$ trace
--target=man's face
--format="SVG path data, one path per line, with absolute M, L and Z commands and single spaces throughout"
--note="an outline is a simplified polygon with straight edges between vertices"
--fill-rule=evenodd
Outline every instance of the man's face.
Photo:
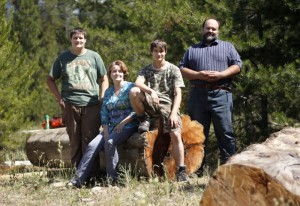
M 160 62 L 165 60 L 166 51 L 162 48 L 158 47 L 155 47 L 154 49 L 153 47 L 152 56 L 153 61 L 158 61 Z
M 218 38 L 219 30 L 219 25 L 217 21 L 213 19 L 208 19 L 205 24 L 203 30 L 203 38 L 205 41 L 205 42 L 209 43 L 217 39 Z
M 83 34 L 81 33 L 76 33 L 72 36 L 71 43 L 73 48 L 81 49 L 85 47 L 86 40 Z

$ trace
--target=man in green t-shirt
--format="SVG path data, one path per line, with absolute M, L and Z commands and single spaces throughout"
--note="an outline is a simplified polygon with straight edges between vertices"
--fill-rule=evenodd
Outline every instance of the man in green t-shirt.
M 99 129 L 101 124 L 100 113 L 102 99 L 105 91 L 108 87 L 109 83 L 106 73 L 106 69 L 102 59 L 99 54 L 94 51 L 85 48 L 86 38 L 87 34 L 82 28 L 74 28 L 70 34 L 70 38 L 72 46 L 70 50 L 64 52 L 57 57 L 53 64 L 50 72 L 47 78 L 47 85 L 56 98 L 58 103 L 62 109 L 63 113 L 63 120 L 68 133 L 71 147 L 71 160 L 72 164 L 78 166 L 82 156 L 89 142 L 99 134 Z M 57 88 L 56 80 L 61 80 L 62 83 L 61 92 Z M 99 88 L 101 83 L 101 95 L 99 96 L 100 89 Z

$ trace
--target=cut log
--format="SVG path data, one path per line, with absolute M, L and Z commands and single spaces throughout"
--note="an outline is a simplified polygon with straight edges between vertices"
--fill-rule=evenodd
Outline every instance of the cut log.
M 232 157 L 228 162 L 217 169 L 211 178 L 203 194 L 200 204 L 202 206 L 233 205 L 258 205 L 262 206 L 267 205 L 300 205 L 300 129 L 292 128 L 286 128 L 271 135 L 264 143 L 251 145 L 242 152 Z
M 176 166 L 173 157 L 172 146 L 170 143 L 170 137 L 161 133 L 159 129 L 155 129 L 142 134 L 136 133 L 131 136 L 125 143 L 118 146 L 119 160 L 119 164 L 125 168 L 131 167 L 131 170 L 140 175 L 149 177 L 153 175 L 164 176 L 165 172 L 166 172 L 168 178 L 172 180 L 175 176 Z M 32 164 L 42 166 L 46 165 L 50 167 L 56 167 L 63 164 L 66 167 L 70 167 L 70 148 L 68 136 L 64 128 L 57 128 L 59 129 L 41 130 L 32 134 L 27 141 L 26 148 L 27 155 Z M 204 141 L 204 134 L 202 125 L 195 121 L 191 121 L 189 116 L 183 114 L 182 119 L 183 125 L 182 136 L 185 152 L 185 162 L 188 174 L 195 172 L 201 165 L 204 153 L 203 143 Z M 104 151 L 100 151 L 100 170 L 105 173 L 105 156 Z M 57 149 L 60 144 L 60 150 Z
M 71 167 L 71 153 L 68 134 L 65 127 L 62 128 L 32 131 L 31 134 L 27 140 L 26 145 L 26 152 L 28 160 L 34 165 L 36 166 L 59 167 Z

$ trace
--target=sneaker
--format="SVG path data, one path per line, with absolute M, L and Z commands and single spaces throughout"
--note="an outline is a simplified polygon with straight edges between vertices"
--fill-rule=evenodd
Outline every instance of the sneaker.
M 186 166 L 179 166 L 176 172 L 177 183 L 178 182 L 186 182 L 188 181 L 186 171 Z
M 81 188 L 81 186 L 76 180 L 72 179 L 69 183 L 68 182 L 66 186 L 68 187 L 66 188 Z
M 147 120 L 145 120 L 139 124 L 138 131 L 139 133 L 148 132 L 150 128 L 150 122 Z

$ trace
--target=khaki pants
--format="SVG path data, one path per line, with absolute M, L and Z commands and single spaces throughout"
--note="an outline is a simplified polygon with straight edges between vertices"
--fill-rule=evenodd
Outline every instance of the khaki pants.
M 171 131 L 178 131 L 180 134 L 182 129 L 182 124 L 181 117 L 179 112 L 176 114 L 178 115 L 179 127 L 175 128 L 170 128 L 169 123 L 169 116 L 171 112 L 172 108 L 172 104 L 171 104 L 167 102 L 160 101 L 159 105 L 157 106 L 154 105 L 151 96 L 147 93 L 145 93 L 145 99 L 143 102 L 145 108 L 145 112 L 151 117 L 158 118 L 162 118 L 163 126 L 163 133 L 168 133 Z
M 72 164 L 78 166 L 83 155 L 88 145 L 99 133 L 101 123 L 100 108 L 100 104 L 96 105 L 86 106 L 78 106 L 65 102 L 64 116 L 63 120 L 66 127 L 69 138 L 71 149 L 71 160 Z

